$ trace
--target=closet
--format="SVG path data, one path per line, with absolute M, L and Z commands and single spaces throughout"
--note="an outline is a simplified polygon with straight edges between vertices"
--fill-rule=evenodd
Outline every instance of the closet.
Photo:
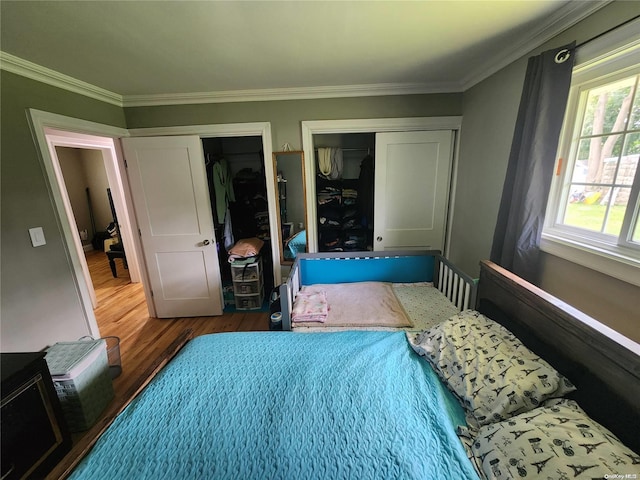
M 313 169 L 306 177 L 313 180 L 313 185 L 307 185 L 313 193 L 312 211 L 309 215 L 316 232 L 309 232 L 310 246 L 318 251 L 343 251 L 425 249 L 445 250 L 446 231 L 452 168 L 454 132 L 450 130 L 424 130 L 371 132 L 365 133 L 361 130 L 357 133 L 313 133 L 312 138 L 313 164 L 306 164 Z M 311 122 L 313 127 L 322 128 L 321 122 Z
M 230 277 L 226 245 L 246 236 L 262 236 L 264 242 L 260 251 L 264 268 L 264 290 L 269 293 L 279 273 L 272 268 L 279 252 L 271 248 L 271 236 L 267 231 L 275 232 L 273 215 L 277 215 L 275 200 L 266 202 L 268 213 L 256 216 L 254 212 L 265 212 L 259 202 L 268 197 L 275 197 L 270 127 L 268 123 L 245 124 L 154 130 L 159 136 L 142 136 L 122 139 L 123 152 L 145 265 L 145 296 L 153 307 L 157 318 L 221 316 L 225 305 L 222 284 Z M 222 192 L 210 188 L 207 170 L 222 158 L 227 166 L 224 185 L 237 187 L 238 195 Z M 229 197 L 229 204 L 223 203 L 219 214 L 216 192 Z M 227 205 L 231 213 L 227 233 L 223 229 Z M 270 227 L 266 232 L 259 221 L 268 219 Z M 244 210 L 236 214 L 235 222 L 232 218 L 236 207 Z M 194 134 L 184 134 L 192 129 Z M 265 151 L 269 160 L 265 161 Z
M 318 242 L 318 251 L 361 251 L 373 249 L 373 203 L 374 179 L 373 174 L 374 160 L 375 134 L 367 133 L 355 133 L 351 134 L 326 134 L 314 136 L 314 149 L 316 170 L 315 181 Z
M 263 270 L 264 291 L 269 292 L 273 288 L 272 251 L 269 224 L 268 201 L 264 167 L 265 163 L 261 136 L 248 136 L 246 137 L 225 137 L 203 138 L 202 142 L 214 224 L 215 237 L 217 241 L 218 255 L 225 308 L 235 306 L 232 270 L 228 261 L 227 251 L 240 239 L 256 237 L 265 242 L 261 252 Z

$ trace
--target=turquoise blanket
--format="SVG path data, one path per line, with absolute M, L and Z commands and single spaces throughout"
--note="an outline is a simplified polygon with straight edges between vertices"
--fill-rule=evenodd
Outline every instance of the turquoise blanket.
M 198 479 L 288 479 L 473 479 L 477 476 L 454 432 L 455 425 L 464 424 L 464 415 L 458 403 L 441 383 L 429 365 L 412 351 L 403 332 L 350 331 L 335 333 L 314 333 L 266 332 L 213 334 L 195 338 L 170 362 L 116 420 L 72 474 L 71 479 Z

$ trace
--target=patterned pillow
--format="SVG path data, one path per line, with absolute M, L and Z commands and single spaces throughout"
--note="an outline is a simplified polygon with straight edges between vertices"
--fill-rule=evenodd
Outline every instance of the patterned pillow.
M 429 360 L 449 387 L 460 399 L 467 413 L 467 420 L 470 426 L 475 428 L 490 423 L 497 422 L 537 407 L 548 398 L 560 397 L 576 388 L 546 362 L 529 350 L 510 332 L 499 324 L 472 310 L 466 310 L 415 336 L 409 335 L 409 340 L 416 352 Z
M 635 478 L 640 471 L 640 456 L 625 446 L 608 430 L 590 418 L 573 400 L 551 400 L 552 405 L 538 408 L 505 421 L 485 426 L 480 429 L 472 446 L 473 453 L 486 477 L 492 479 L 532 478 L 555 478 L 559 479 L 578 478 L 590 479 L 601 478 Z

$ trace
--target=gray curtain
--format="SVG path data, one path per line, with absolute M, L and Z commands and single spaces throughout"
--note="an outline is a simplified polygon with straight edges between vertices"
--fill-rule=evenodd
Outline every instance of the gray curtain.
M 575 43 L 545 52 L 529 59 L 508 165 L 490 258 L 494 262 L 531 282 L 537 281 L 539 246 L 554 167 L 558 143 L 567 101 L 575 55 Z

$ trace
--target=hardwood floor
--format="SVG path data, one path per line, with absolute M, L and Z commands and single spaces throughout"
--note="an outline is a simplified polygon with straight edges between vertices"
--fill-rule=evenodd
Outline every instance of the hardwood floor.
M 143 372 L 177 337 L 184 329 L 191 328 L 194 336 L 212 333 L 236 331 L 253 331 L 268 330 L 268 312 L 241 312 L 227 313 L 217 317 L 204 317 L 161 319 L 149 317 L 142 283 L 132 284 L 128 273 L 120 259 L 115 260 L 118 277 L 114 279 L 103 251 L 92 251 L 85 254 L 98 300 L 98 306 L 95 310 L 96 319 L 102 336 L 116 336 L 120 338 L 120 350 L 123 372 L 114 382 L 116 396 L 127 388 L 139 373 Z
M 121 259 L 116 259 L 117 278 L 113 278 L 105 253 L 101 251 L 93 251 L 85 253 L 99 306 L 95 309 L 96 318 L 102 337 L 119 336 L 122 374 L 113 381 L 115 396 L 105 414 L 124 403 L 136 388 L 142 374 L 152 368 L 159 357 L 187 329 L 192 329 L 194 336 L 212 333 L 240 331 L 268 331 L 269 314 L 265 312 L 241 312 L 227 313 L 217 317 L 204 317 L 161 319 L 149 317 L 142 283 L 134 284 L 130 282 L 129 271 L 124 269 Z M 74 435 L 74 449 L 69 455 L 76 455 L 83 443 L 88 443 L 87 432 L 82 432 Z

